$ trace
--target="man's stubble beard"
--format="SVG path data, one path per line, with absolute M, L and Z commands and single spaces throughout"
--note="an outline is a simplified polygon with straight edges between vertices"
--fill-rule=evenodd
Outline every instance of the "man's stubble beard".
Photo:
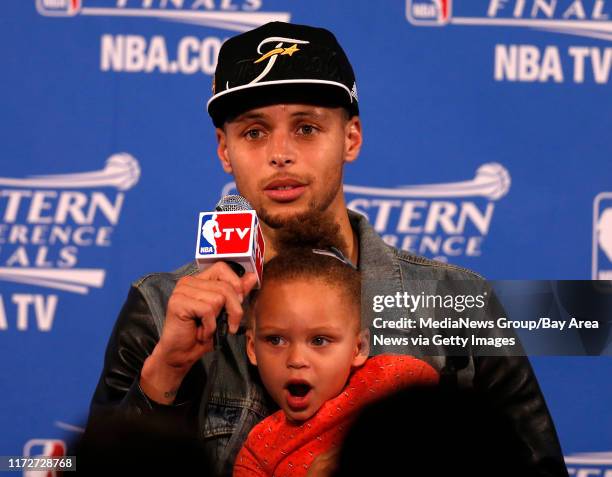
M 318 201 L 314 199 L 308 202 L 306 210 L 289 215 L 270 214 L 263 205 L 257 213 L 262 222 L 272 229 L 273 234 L 270 238 L 277 250 L 289 249 L 293 247 L 300 247 L 309 246 L 313 248 L 325 248 L 335 247 L 347 254 L 348 251 L 346 241 L 341 235 L 339 221 L 330 207 L 342 189 L 342 172 L 340 172 L 333 188 L 329 189 L 325 195 Z

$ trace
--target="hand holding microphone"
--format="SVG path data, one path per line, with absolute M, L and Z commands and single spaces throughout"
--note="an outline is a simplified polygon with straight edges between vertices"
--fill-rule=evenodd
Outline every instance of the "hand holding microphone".
M 263 267 L 264 243 L 257 217 L 246 200 L 239 196 L 225 196 L 217 206 L 217 211 L 200 213 L 196 257 L 200 269 L 199 273 L 179 279 L 168 303 L 166 319 L 161 337 L 151 355 L 145 360 L 140 379 L 141 388 L 150 399 L 163 404 L 171 404 L 182 381 L 195 362 L 208 352 L 213 351 L 218 322 L 223 332 L 236 333 L 243 315 L 242 302 L 251 290 L 261 282 L 261 272 Z M 239 277 L 235 270 L 245 271 L 244 275 Z M 218 334 L 216 342 L 225 337 Z

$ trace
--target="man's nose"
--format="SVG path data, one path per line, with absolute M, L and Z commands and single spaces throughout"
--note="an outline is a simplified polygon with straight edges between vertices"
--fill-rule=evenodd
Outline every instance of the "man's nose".
M 299 344 L 292 344 L 288 350 L 287 363 L 287 367 L 296 369 L 303 368 L 308 366 L 308 362 L 305 348 Z
M 290 133 L 286 131 L 276 130 L 272 135 L 269 144 L 269 163 L 274 167 L 286 167 L 292 165 L 295 161 L 295 155 Z

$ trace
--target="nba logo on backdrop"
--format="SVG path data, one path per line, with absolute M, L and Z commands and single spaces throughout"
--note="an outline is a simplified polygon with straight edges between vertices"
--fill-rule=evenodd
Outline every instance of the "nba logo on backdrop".
M 452 0 L 431 0 L 427 1 L 415 0 L 406 0 L 406 11 L 407 19 L 412 23 L 416 25 L 430 25 L 434 26 L 439 25 L 444 25 L 448 23 L 451 15 Z
M 593 250 L 592 279 L 612 280 L 612 192 L 602 192 L 595 197 L 593 211 Z
M 63 440 L 57 439 L 30 439 L 25 443 L 23 450 L 23 457 L 42 458 L 58 458 L 66 455 L 66 444 Z M 62 472 L 50 470 L 48 471 L 24 470 L 23 476 L 26 477 L 42 476 L 47 477 L 53 477 L 64 474 Z
M 47 16 L 73 16 L 80 12 L 81 6 L 81 0 L 37 0 L 36 5 L 37 11 L 41 14 Z

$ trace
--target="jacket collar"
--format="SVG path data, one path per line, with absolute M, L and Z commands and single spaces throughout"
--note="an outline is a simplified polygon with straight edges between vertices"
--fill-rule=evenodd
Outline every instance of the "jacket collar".
M 377 288 L 388 290 L 393 289 L 395 292 L 403 290 L 402 278 L 399 263 L 397 259 L 395 249 L 386 244 L 369 223 L 366 217 L 356 212 L 348 210 L 349 219 L 353 229 L 358 236 L 359 244 L 359 260 L 358 265 L 359 269 L 362 273 L 362 291 L 373 291 Z

